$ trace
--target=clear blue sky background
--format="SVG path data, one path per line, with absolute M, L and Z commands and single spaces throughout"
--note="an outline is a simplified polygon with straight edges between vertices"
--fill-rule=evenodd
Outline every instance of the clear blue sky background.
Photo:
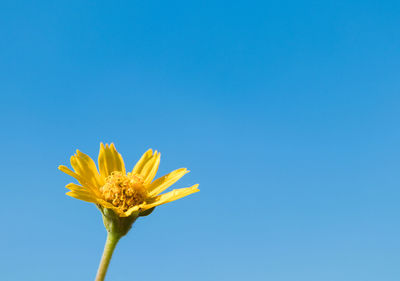
M 219 280 L 324 281 L 398 281 L 400 277 L 400 131 L 400 85 L 399 81 L 400 45 L 400 1 L 117 1 L 0 1 L 0 57 L 1 187 L 0 280 L 93 280 L 106 235 L 98 210 L 92 205 L 64 196 L 65 186 L 72 179 L 57 170 L 58 164 L 68 164 L 69 157 L 77 148 L 96 158 L 100 142 L 114 142 L 130 167 L 150 146 L 163 152 L 159 176 L 178 167 L 188 167 L 192 172 L 175 186 L 182 188 L 199 182 L 201 192 L 174 203 L 160 207 L 149 217 L 139 220 L 119 245 L 109 271 L 108 280 L 189 281 Z

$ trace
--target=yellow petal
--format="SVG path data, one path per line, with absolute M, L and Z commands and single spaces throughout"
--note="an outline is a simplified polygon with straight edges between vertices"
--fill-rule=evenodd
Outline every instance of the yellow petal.
M 97 204 L 98 204 L 104 207 L 104 208 L 111 209 L 116 213 L 119 214 L 120 217 L 122 213 L 123 215 L 123 211 L 117 207 L 116 207 L 110 203 L 100 198 L 97 200 Z
M 149 159 L 143 169 L 140 174 L 141 176 L 144 180 L 144 184 L 146 185 L 150 183 L 154 178 L 158 170 L 160 159 L 161 154 L 156 151 L 155 152 L 151 159 Z
M 71 165 L 77 174 L 79 175 L 92 185 L 97 187 L 101 187 L 104 183 L 103 179 L 100 176 L 97 170 L 97 168 L 93 160 L 87 155 L 77 150 L 77 153 L 73 156 L 71 158 Z
M 138 205 L 131 207 L 128 211 L 124 212 L 122 216 L 124 217 L 128 217 L 129 216 L 134 212 L 138 211 L 143 205 L 144 207 L 144 204 L 140 205 Z
M 100 145 L 100 150 L 98 160 L 99 167 L 100 173 L 103 178 L 107 178 L 112 172 L 116 171 L 120 171 L 125 174 L 126 173 L 125 168 L 124 162 L 122 157 L 117 151 L 113 143 L 111 143 L 111 145 L 106 144 L 105 147 L 102 142 Z
M 87 180 L 87 179 L 79 175 L 71 170 L 67 167 L 63 165 L 61 165 L 57 168 L 61 171 L 73 177 L 78 180 L 78 182 L 89 189 L 95 194 L 99 194 L 99 192 L 98 187 L 94 186 L 93 185 L 93 184 L 88 181 Z
M 115 209 L 117 208 L 110 203 L 100 198 L 98 200 L 98 204 L 99 204 L 106 208 L 111 209 Z
M 152 157 L 153 153 L 152 149 L 150 149 L 145 152 L 135 166 L 132 171 L 132 173 L 136 174 L 140 174 L 143 168 L 149 159 Z
M 96 194 L 90 189 L 83 186 L 78 185 L 74 183 L 70 183 L 66 185 L 66 188 L 70 189 L 72 191 L 78 191 L 83 193 L 87 193 L 88 195 L 93 196 L 97 198 Z
M 93 203 L 97 203 L 97 198 L 93 196 L 88 195 L 86 192 L 76 191 L 70 191 L 66 193 L 66 194 L 74 198 L 82 200 L 88 202 Z
M 186 188 L 176 189 L 164 194 L 157 196 L 152 203 L 148 204 L 147 204 L 141 209 L 145 210 L 149 209 L 153 207 L 157 206 L 174 201 L 194 193 L 198 192 L 199 190 L 197 187 L 200 185 L 196 184 L 191 187 Z
M 182 168 L 175 170 L 164 176 L 155 180 L 154 182 L 149 185 L 147 189 L 150 195 L 150 196 L 154 196 L 162 192 L 176 182 L 181 178 L 187 173 L 190 172 L 185 168 Z
M 104 207 L 104 208 L 111 209 L 120 217 L 126 217 L 130 216 L 133 212 L 137 211 L 142 208 L 145 204 L 142 204 L 131 207 L 130 209 L 125 212 L 121 209 L 104 200 L 99 198 L 97 201 L 97 205 L 98 204 Z

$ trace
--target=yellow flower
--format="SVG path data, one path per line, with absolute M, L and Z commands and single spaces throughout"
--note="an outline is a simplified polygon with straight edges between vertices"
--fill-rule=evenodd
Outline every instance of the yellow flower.
M 60 170 L 78 180 L 81 185 L 71 183 L 66 186 L 70 191 L 65 194 L 70 196 L 88 202 L 94 203 L 102 210 L 106 209 L 113 210 L 116 215 L 120 217 L 128 217 L 132 215 L 139 215 L 159 205 L 171 202 L 191 194 L 199 191 L 197 184 L 187 188 L 176 189 L 167 193 L 160 194 L 177 181 L 189 171 L 185 168 L 178 169 L 164 176 L 154 180 L 160 161 L 160 153 L 154 152 L 150 149 L 144 153 L 131 172 L 126 172 L 124 162 L 121 156 L 115 148 L 114 144 L 109 145 L 101 143 L 98 160 L 99 172 L 97 169 L 95 162 L 87 155 L 77 150 L 75 155 L 71 156 L 70 162 L 74 171 L 63 165 L 59 166 Z

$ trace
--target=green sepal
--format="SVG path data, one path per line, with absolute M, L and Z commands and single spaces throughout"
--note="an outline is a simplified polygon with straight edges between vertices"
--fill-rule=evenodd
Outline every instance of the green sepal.
M 154 211 L 155 207 L 154 207 L 152 208 L 151 208 L 147 210 L 140 212 L 139 215 L 140 217 L 144 216 L 148 216 L 149 215 Z
M 103 219 L 104 225 L 108 232 L 116 236 L 121 237 L 127 234 L 131 228 L 133 224 L 139 216 L 138 212 L 134 212 L 133 214 L 128 217 L 119 217 L 112 209 L 102 208 L 100 209 L 103 215 Z

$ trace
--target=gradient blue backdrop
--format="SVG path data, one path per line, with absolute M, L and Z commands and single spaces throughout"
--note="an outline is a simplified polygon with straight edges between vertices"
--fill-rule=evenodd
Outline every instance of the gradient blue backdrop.
M 64 196 L 65 186 L 72 179 L 57 170 L 58 164 L 65 164 L 77 148 L 96 158 L 100 142 L 114 142 L 130 167 L 150 147 L 163 152 L 159 176 L 178 167 L 188 167 L 192 172 L 175 186 L 182 188 L 199 182 L 201 192 L 174 203 L 160 207 L 150 216 L 137 222 L 132 232 L 120 242 L 109 271 L 108 280 L 189 281 L 217 280 L 330 281 L 398 281 L 400 277 L 400 190 L 400 85 L 399 81 L 400 45 L 400 1 L 95 1 L 0 1 L 0 61 L 1 183 L 0 280 L 93 280 L 106 235 L 98 210 L 93 205 Z

